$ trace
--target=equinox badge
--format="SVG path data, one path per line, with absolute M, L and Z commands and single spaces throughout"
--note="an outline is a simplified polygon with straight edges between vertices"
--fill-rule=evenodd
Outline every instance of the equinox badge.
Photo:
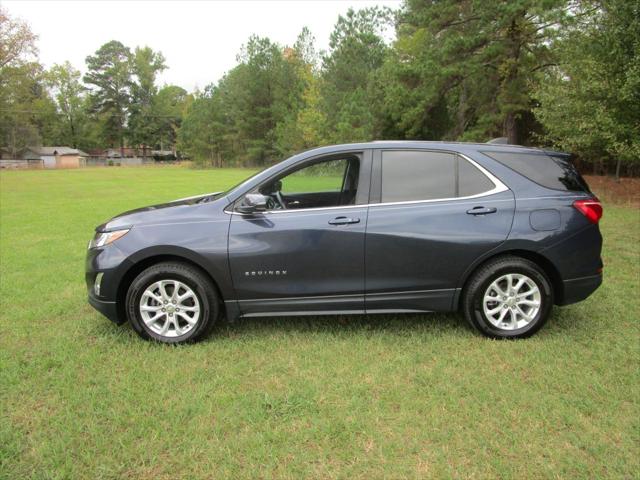
M 276 276 L 287 275 L 287 270 L 260 270 L 256 271 L 245 271 L 245 276 Z

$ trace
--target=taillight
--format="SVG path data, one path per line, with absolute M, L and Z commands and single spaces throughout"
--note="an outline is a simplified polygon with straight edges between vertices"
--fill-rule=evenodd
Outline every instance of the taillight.
M 596 198 L 588 200 L 578 200 L 573 203 L 573 206 L 585 216 L 590 223 L 596 224 L 598 223 L 603 214 L 603 209 L 600 201 Z

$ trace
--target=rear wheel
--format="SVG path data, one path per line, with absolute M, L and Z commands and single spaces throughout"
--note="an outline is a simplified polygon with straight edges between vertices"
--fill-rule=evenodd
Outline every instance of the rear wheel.
M 199 269 L 186 264 L 175 262 L 167 262 L 154 265 L 146 269 L 136 277 L 129 288 L 126 299 L 127 316 L 133 328 L 142 338 L 173 344 L 200 340 L 211 330 L 219 314 L 219 304 L 215 289 L 211 281 Z
M 524 338 L 532 335 L 542 327 L 550 314 L 553 303 L 553 292 L 550 282 L 543 270 L 533 262 L 519 257 L 505 256 L 488 262 L 472 275 L 463 295 L 463 312 L 468 322 L 475 328 L 485 335 L 494 338 Z

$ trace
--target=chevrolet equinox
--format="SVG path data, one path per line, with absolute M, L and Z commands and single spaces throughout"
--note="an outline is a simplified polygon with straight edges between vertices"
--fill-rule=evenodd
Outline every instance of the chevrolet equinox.
M 601 238 L 598 224 L 603 207 L 564 153 L 507 145 L 401 141 L 386 141 L 323 147 L 300 153 L 263 171 L 227 191 L 197 196 L 126 212 L 97 227 L 86 256 L 86 281 L 90 304 L 118 325 L 128 320 L 140 337 L 175 344 L 203 338 L 224 314 L 229 319 L 265 316 L 461 311 L 471 326 L 492 338 L 523 338 L 541 329 L 554 306 L 582 301 L 598 288 L 602 281 Z

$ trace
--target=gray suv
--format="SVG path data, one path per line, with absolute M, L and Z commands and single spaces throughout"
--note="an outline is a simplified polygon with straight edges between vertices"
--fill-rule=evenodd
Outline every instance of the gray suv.
M 126 212 L 97 227 L 86 254 L 86 282 L 91 305 L 118 324 L 128 321 L 141 337 L 171 344 L 202 339 L 224 314 L 230 322 L 240 317 L 304 315 L 461 311 L 473 328 L 492 338 L 518 338 L 530 336 L 543 326 L 554 305 L 567 305 L 587 298 L 602 282 L 600 218 L 603 208 L 564 153 L 504 145 L 403 141 L 389 141 L 321 147 L 296 155 L 261 172 L 225 192 L 212 193 Z

